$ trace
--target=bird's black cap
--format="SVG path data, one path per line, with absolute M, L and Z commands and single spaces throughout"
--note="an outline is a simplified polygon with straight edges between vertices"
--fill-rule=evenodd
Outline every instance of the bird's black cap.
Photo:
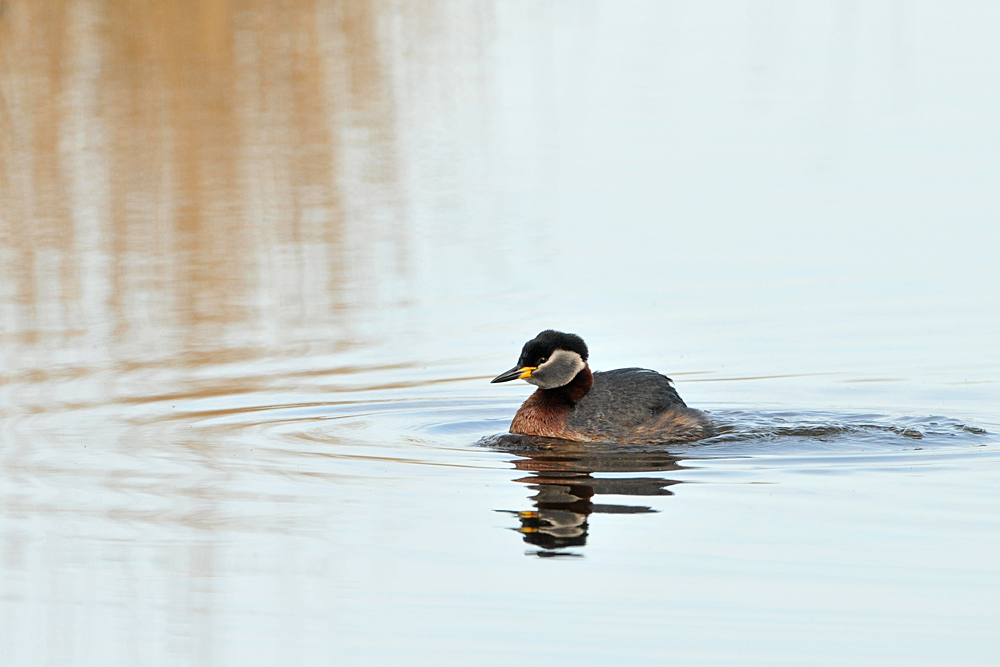
M 582 338 L 576 334 L 560 332 L 553 330 L 544 330 L 524 345 L 518 363 L 519 367 L 537 366 L 540 359 L 549 357 L 556 350 L 564 350 L 578 353 L 585 363 L 588 358 L 588 349 Z

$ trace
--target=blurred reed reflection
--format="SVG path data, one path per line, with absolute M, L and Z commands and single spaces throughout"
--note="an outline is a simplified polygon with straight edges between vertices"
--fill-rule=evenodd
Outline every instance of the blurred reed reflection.
M 0 318 L 5 369 L 52 367 L 55 353 L 62 364 L 147 363 L 168 357 L 174 363 L 246 358 L 256 348 L 280 349 L 302 341 L 328 340 L 333 348 L 351 341 L 351 314 L 372 304 L 371 274 L 384 268 L 371 253 L 351 252 L 353 245 L 389 245 L 389 257 L 404 257 L 406 240 L 397 223 L 402 215 L 391 54 L 409 40 L 425 36 L 386 32 L 395 10 L 381 3 L 298 1 L 282 4 L 209 0 L 175 3 L 74 0 L 5 2 L 0 17 L 0 272 Z M 396 261 L 393 273 L 405 280 L 406 263 Z
M 510 462 L 519 470 L 532 473 L 514 481 L 528 486 L 535 494 L 529 497 L 535 508 L 527 511 L 499 510 L 519 517 L 521 525 L 517 530 L 526 543 L 542 549 L 528 554 L 542 557 L 579 555 L 564 549 L 585 546 L 589 533 L 589 517 L 593 514 L 632 514 L 655 513 L 655 509 L 645 505 L 598 503 L 593 498 L 602 495 L 641 497 L 671 496 L 673 492 L 666 488 L 683 482 L 659 477 L 595 477 L 595 474 L 664 472 L 683 470 L 679 457 L 667 451 L 635 449 L 622 449 L 620 445 L 603 447 L 599 444 L 552 441 L 524 436 L 503 435 L 487 438 L 482 444 L 521 457 Z
M 427 85 L 475 88 L 476 70 L 455 76 L 448 57 L 478 58 L 488 12 L 444 0 L 412 8 L 377 2 L 299 0 L 283 3 L 194 0 L 167 3 L 114 0 L 0 1 L 0 411 L 11 426 L 0 464 L 6 475 L 41 474 L 90 489 L 93 515 L 200 526 L 245 525 L 255 512 L 237 503 L 267 497 L 255 475 L 238 490 L 226 468 L 224 443 L 247 441 L 238 425 L 213 431 L 214 440 L 190 428 L 208 415 L 282 404 L 290 394 L 311 392 L 306 403 L 357 384 L 353 377 L 409 366 L 349 354 L 372 347 L 372 331 L 383 332 L 410 274 L 404 165 L 425 116 L 439 118 L 442 100 L 415 93 Z M 19 500 L 8 494 L 2 500 L 25 511 L 57 513 L 65 498 Z M 253 474 L 280 475 L 281 463 L 269 461 L 253 468 Z M 411 97 L 406 119 L 396 101 L 402 89 Z

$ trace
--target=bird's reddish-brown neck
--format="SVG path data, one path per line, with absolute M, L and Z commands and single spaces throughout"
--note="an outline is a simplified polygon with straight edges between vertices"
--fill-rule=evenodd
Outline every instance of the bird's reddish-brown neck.
M 571 404 L 575 404 L 581 400 L 590 390 L 593 384 L 593 375 L 587 364 L 572 381 L 562 387 L 547 391 L 556 391 L 563 390 L 564 395 Z
M 572 381 L 565 385 L 550 389 L 539 389 L 528 399 L 533 403 L 544 405 L 551 408 L 559 406 L 571 407 L 581 400 L 590 390 L 593 384 L 593 375 L 587 364 L 576 376 Z
M 575 434 L 567 430 L 567 420 L 573 406 L 587 394 L 593 385 L 593 376 L 589 366 L 585 366 L 568 385 L 551 389 L 538 389 L 527 399 L 518 411 L 511 424 L 511 432 L 549 437 L 573 439 Z

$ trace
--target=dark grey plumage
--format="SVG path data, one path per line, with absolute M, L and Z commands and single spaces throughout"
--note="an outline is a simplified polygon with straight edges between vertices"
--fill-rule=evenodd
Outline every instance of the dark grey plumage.
M 703 412 L 688 408 L 673 386 L 669 378 L 653 370 L 637 368 L 622 368 L 593 374 L 593 385 L 588 393 L 571 408 L 567 420 L 567 426 L 570 430 L 601 436 L 610 440 L 682 442 L 706 437 L 714 432 L 711 421 Z
M 578 420 L 608 420 L 634 426 L 646 421 L 674 405 L 686 407 L 669 378 L 653 370 L 637 368 L 623 368 L 593 373 L 593 384 L 590 390 L 576 405 L 571 413 L 570 424 Z

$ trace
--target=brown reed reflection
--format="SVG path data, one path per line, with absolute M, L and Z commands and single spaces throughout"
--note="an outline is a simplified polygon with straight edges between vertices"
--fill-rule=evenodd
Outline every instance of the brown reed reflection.
M 345 316 L 366 297 L 352 277 L 345 248 L 345 219 L 352 215 L 398 217 L 396 114 L 382 31 L 388 9 L 378 3 L 299 1 L 283 4 L 205 0 L 178 3 L 66 0 L 59 2 L 6 2 L 0 18 L 0 263 L 4 286 L 0 294 L 4 334 L 29 348 L 45 338 L 81 351 L 98 347 L 114 358 L 172 357 L 207 348 L 245 349 L 288 338 L 291 332 L 323 330 L 323 340 L 343 341 L 347 335 Z M 378 184 L 371 195 L 346 205 L 344 164 L 347 151 L 364 181 Z
M 480 40 L 482 31 L 437 26 L 459 3 L 438 1 L 418 8 L 349 0 L 293 0 L 284 3 L 189 0 L 163 3 L 150 0 L 0 0 L 0 406 L 4 418 L 22 418 L 0 457 L 0 470 L 14 478 L 25 472 L 99 490 L 86 510 L 95 516 L 118 514 L 131 521 L 211 527 L 251 524 L 235 504 L 261 494 L 236 492 L 221 463 L 240 428 L 224 427 L 209 440 L 189 427 L 218 406 L 186 412 L 181 407 L 226 397 L 222 410 L 280 403 L 271 393 L 339 390 L 329 378 L 374 366 L 334 356 L 367 343 L 357 321 L 380 306 L 386 274 L 403 283 L 408 270 L 401 161 L 411 159 L 401 132 L 420 134 L 401 120 L 397 96 L 452 68 L 434 40 Z M 4 496 L 0 504 L 28 512 L 57 514 L 64 499 Z M 164 476 L 159 458 L 182 461 L 180 474 Z M 403 68 L 399 54 L 406 50 L 410 64 L 429 65 L 417 75 Z M 282 475 L 272 459 L 253 472 Z M 457 14 L 470 24 L 483 19 L 476 11 Z M 133 501 L 139 492 L 155 499 L 144 506 Z
M 668 487 L 682 482 L 658 477 L 606 477 L 600 475 L 611 473 L 641 473 L 675 471 L 683 469 L 677 456 L 665 451 L 623 450 L 618 447 L 535 439 L 522 436 L 499 436 L 486 444 L 495 448 L 523 457 L 512 461 L 516 469 L 532 473 L 514 481 L 528 486 L 535 494 L 529 497 L 535 509 L 524 511 L 502 510 L 518 517 L 521 525 L 516 529 L 527 543 L 540 549 L 528 554 L 543 557 L 580 555 L 566 549 L 585 546 L 590 530 L 589 519 L 592 514 L 644 514 L 658 511 L 646 505 L 598 503 L 593 498 L 602 495 L 649 497 L 674 495 Z

